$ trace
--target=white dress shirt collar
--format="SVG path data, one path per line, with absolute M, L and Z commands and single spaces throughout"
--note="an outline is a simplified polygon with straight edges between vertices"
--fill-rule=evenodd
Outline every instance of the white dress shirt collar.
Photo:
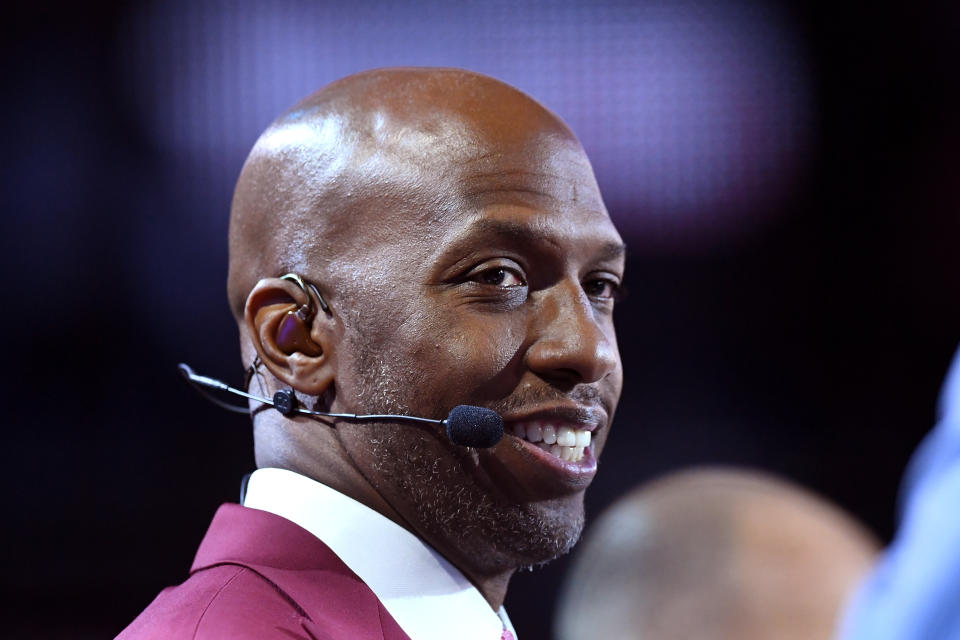
M 246 489 L 244 506 L 269 512 L 287 519 L 310 532 L 326 544 L 375 594 L 411 640 L 500 640 L 504 627 L 516 635 L 504 609 L 494 612 L 481 594 L 455 567 L 423 541 L 407 530 L 370 508 L 318 482 L 288 470 L 265 468 L 253 472 Z

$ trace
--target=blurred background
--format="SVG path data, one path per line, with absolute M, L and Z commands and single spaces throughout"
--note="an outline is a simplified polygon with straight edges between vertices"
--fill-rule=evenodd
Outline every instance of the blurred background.
M 838 502 L 887 540 L 893 531 L 898 480 L 911 451 L 932 424 L 938 388 L 960 334 L 959 169 L 960 12 L 953 3 L 865 3 L 725 1 L 353 2 L 185 0 L 73 3 L 14 2 L 7 16 L 3 50 L 2 258 L 9 308 L 4 314 L 4 564 L 0 602 L 9 637 L 101 638 L 116 635 L 164 586 L 182 581 L 215 507 L 237 499 L 241 475 L 253 469 L 252 440 L 247 419 L 222 412 L 189 390 L 174 370 L 179 361 L 237 384 L 242 380 L 234 327 L 225 297 L 227 221 L 232 188 L 246 153 L 267 123 L 302 96 L 344 75 L 381 65 L 462 66 L 498 77 L 542 101 L 569 123 L 588 150 L 612 216 L 629 246 L 628 299 L 617 309 L 626 383 L 613 434 L 587 502 L 592 515 L 637 483 L 696 462 L 744 464 L 784 474 Z M 564 559 L 514 579 L 506 606 L 523 640 L 547 638 Z

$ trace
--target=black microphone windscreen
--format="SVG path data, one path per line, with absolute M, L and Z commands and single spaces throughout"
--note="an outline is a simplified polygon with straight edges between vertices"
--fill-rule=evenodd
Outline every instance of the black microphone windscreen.
M 486 448 L 494 446 L 502 439 L 504 432 L 504 425 L 502 417 L 493 410 L 475 406 L 463 405 L 457 405 L 450 413 L 446 421 L 447 435 L 454 444 L 477 448 Z

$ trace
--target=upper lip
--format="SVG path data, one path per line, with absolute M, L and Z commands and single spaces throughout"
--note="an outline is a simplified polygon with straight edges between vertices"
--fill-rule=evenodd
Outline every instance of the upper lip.
M 505 424 L 523 422 L 535 421 L 573 423 L 577 424 L 577 428 L 590 431 L 606 425 L 608 416 L 606 411 L 602 407 L 596 406 L 571 404 L 569 405 L 557 405 L 546 407 L 538 407 L 502 416 Z

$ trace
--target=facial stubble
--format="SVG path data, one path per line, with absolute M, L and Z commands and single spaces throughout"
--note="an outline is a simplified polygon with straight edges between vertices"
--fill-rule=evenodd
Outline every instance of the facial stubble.
M 578 540 L 584 525 L 582 493 L 572 510 L 567 502 L 562 509 L 552 501 L 516 502 L 495 487 L 478 466 L 476 451 L 450 443 L 439 429 L 425 429 L 410 425 L 383 424 L 366 426 L 364 435 L 373 463 L 368 478 L 384 495 L 404 504 L 392 504 L 428 542 L 436 540 L 470 560 L 479 571 L 492 573 L 542 564 L 568 552 Z M 420 408 L 411 401 L 417 390 L 411 382 L 421 379 L 424 373 L 420 368 L 402 365 L 408 359 L 399 353 L 392 355 L 372 346 L 358 336 L 351 345 L 359 370 L 356 398 L 364 411 L 419 415 Z

